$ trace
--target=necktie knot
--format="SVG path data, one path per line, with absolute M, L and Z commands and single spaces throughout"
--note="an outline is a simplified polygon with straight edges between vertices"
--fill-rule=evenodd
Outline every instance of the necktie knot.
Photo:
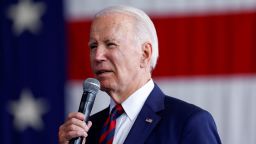
M 122 104 L 117 104 L 112 110 L 110 114 L 110 115 L 113 121 L 114 120 L 118 118 L 118 117 L 124 113 L 124 111 L 121 105 Z

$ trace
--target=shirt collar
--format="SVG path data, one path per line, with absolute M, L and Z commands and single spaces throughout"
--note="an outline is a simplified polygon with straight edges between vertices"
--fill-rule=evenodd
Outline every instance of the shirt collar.
M 131 95 L 121 104 L 125 112 L 129 118 L 129 119 L 133 121 L 137 116 L 145 102 L 147 98 L 153 89 L 154 87 L 154 83 L 152 79 L 150 79 L 146 84 L 137 90 Z M 110 105 L 110 111 L 116 105 L 114 101 L 111 98 Z

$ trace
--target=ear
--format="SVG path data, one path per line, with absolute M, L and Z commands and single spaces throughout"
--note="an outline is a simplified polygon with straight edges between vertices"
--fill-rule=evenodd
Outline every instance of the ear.
M 147 42 L 143 44 L 142 47 L 142 54 L 140 67 L 143 68 L 149 67 L 150 69 L 150 62 L 152 55 L 152 46 L 150 42 Z

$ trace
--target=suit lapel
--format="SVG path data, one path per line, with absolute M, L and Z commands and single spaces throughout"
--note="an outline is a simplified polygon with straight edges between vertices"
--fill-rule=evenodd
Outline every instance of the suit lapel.
M 158 112 L 164 109 L 164 95 L 155 83 L 155 86 L 151 93 L 150 94 L 141 110 L 126 139 L 124 143 L 127 144 L 140 144 L 145 143 L 146 140 L 161 118 L 157 113 Z

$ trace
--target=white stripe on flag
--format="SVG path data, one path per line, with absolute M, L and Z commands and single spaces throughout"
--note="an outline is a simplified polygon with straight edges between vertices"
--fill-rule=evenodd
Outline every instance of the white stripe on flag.
M 87 18 L 91 18 L 95 13 L 103 8 L 111 5 L 122 4 L 134 6 L 139 8 L 145 11 L 149 14 L 157 15 L 162 16 L 166 15 L 170 16 L 185 15 L 183 14 L 189 15 L 213 13 L 228 12 L 245 11 L 252 10 L 256 8 L 256 0 L 156 0 L 125 0 L 121 1 L 111 0 L 104 1 L 100 0 L 65 0 L 65 7 L 66 15 L 68 20 L 73 20 Z

